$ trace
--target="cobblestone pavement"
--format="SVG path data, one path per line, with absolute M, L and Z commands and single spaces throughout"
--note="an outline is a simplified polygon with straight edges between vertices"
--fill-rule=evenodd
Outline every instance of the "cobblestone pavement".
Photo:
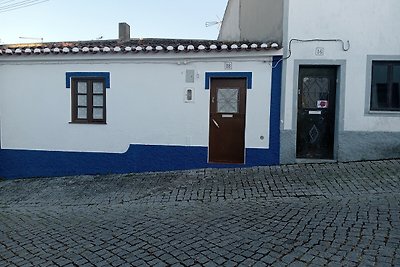
M 346 163 L 307 164 L 244 169 L 202 170 L 179 172 L 75 177 L 5 181 L 0 182 L 0 266 L 400 266 L 400 160 Z

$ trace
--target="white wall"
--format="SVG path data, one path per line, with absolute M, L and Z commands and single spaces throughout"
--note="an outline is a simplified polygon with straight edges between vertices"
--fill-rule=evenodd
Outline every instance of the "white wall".
M 228 41 L 240 41 L 238 40 L 253 41 L 268 42 L 272 41 L 281 44 L 282 40 L 283 5 L 283 1 L 269 0 L 230 0 L 226 9 L 223 21 L 218 39 Z
M 205 72 L 217 72 L 224 71 L 224 61 L 233 61 L 233 72 L 253 72 L 253 89 L 248 90 L 247 103 L 246 148 L 269 148 L 269 111 L 271 94 L 271 65 L 262 60 L 270 60 L 269 54 L 246 52 L 244 59 L 241 53 L 225 53 L 221 52 L 218 59 L 201 56 L 190 58 L 165 58 L 152 55 L 145 57 L 123 55 L 119 56 L 87 55 L 80 57 L 75 55 L 59 56 L 34 56 L 8 57 L 6 62 L 0 58 L 0 84 L 1 92 L 0 103 L 2 118 L 2 147 L 9 149 L 23 149 L 61 151 L 125 152 L 130 144 L 177 145 L 208 146 L 209 90 L 205 90 Z M 97 72 L 111 72 L 111 88 L 107 90 L 107 125 L 70 124 L 71 116 L 71 90 L 66 88 L 65 72 Z M 195 102 L 191 103 L 184 103 L 184 90 L 187 86 L 195 88 Z M 186 69 L 194 69 L 197 75 L 194 83 L 185 83 Z M 35 59 L 33 62 L 25 59 Z M 261 141 L 260 136 L 266 137 Z
M 219 33 L 218 40 L 232 41 L 236 41 L 240 40 L 240 26 L 240 7 L 241 1 L 239 0 L 229 0 L 226 8 L 224 16 L 222 25 Z
M 283 17 L 283 1 L 269 0 L 241 0 L 240 21 L 241 40 L 260 41 L 273 41 L 281 44 L 283 35 L 282 29 Z M 268 15 L 264 15 L 267 11 Z
M 345 88 L 339 88 L 345 91 L 345 102 L 339 104 L 344 106 L 344 131 L 400 131 L 400 118 L 399 114 L 392 115 L 366 114 L 366 98 L 370 88 L 366 81 L 371 70 L 367 70 L 367 55 L 391 56 L 399 58 L 400 52 L 400 36 L 398 32 L 400 22 L 398 18 L 400 11 L 400 0 L 384 0 L 380 1 L 372 0 L 287 0 L 288 11 L 287 45 L 292 38 L 307 39 L 320 38 L 349 40 L 352 48 L 347 52 L 343 51 L 340 43 L 333 42 L 329 43 L 317 42 L 305 43 L 293 42 L 291 58 L 286 61 L 286 83 L 284 129 L 292 129 L 294 117 L 292 111 L 295 100 L 293 96 L 293 90 L 297 90 L 293 81 L 298 80 L 294 75 L 294 60 L 307 60 L 311 63 L 327 60 L 346 60 L 346 67 Z M 325 56 L 315 56 L 315 47 L 325 47 Z

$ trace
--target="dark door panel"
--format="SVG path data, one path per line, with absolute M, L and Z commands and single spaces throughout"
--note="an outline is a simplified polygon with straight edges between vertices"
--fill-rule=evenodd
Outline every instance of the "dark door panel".
M 334 144 L 336 99 L 336 79 L 337 71 L 336 67 L 304 67 L 300 67 L 299 76 L 298 106 L 297 123 L 297 148 L 296 152 L 297 158 L 324 159 L 333 159 Z
M 214 78 L 211 80 L 210 103 L 209 136 L 209 163 L 244 163 L 245 147 L 245 127 L 246 105 L 246 80 L 237 78 L 228 79 L 222 78 Z

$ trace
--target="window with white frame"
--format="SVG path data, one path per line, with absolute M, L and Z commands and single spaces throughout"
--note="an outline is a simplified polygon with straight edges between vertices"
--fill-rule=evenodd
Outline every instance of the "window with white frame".
M 372 73 L 370 111 L 400 111 L 400 61 L 372 61 Z

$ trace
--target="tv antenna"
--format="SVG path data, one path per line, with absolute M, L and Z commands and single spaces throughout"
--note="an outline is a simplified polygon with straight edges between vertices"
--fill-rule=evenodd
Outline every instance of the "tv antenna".
M 222 23 L 222 20 L 217 16 L 216 15 L 217 19 L 216 21 L 210 21 L 205 23 L 206 28 L 207 27 L 209 27 L 213 26 L 218 25 L 218 27 L 221 27 Z
M 30 37 L 19 37 L 19 39 L 32 40 L 38 41 L 42 43 L 43 43 L 44 39 L 45 38 Z

